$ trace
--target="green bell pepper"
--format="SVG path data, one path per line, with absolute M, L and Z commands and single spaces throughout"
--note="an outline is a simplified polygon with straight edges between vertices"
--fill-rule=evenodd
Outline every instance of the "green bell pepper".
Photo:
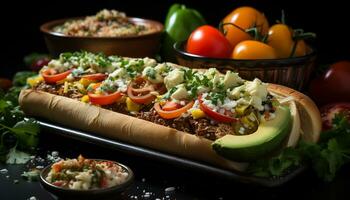
M 165 32 L 162 45 L 161 52 L 162 57 L 164 61 L 175 62 L 176 60 L 174 53 L 173 46 L 175 42 L 185 41 L 194 30 L 198 27 L 207 24 L 205 20 L 199 12 L 193 9 L 188 8 L 184 5 L 177 4 L 173 4 L 170 8 L 166 17 L 165 24 Z

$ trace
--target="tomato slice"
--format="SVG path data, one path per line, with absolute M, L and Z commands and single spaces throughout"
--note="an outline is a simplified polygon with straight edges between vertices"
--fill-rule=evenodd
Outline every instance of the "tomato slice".
M 140 104 L 148 104 L 152 102 L 156 97 L 156 96 L 150 93 L 153 91 L 155 91 L 155 89 L 153 85 L 148 83 L 147 80 L 146 80 L 141 77 L 140 77 L 138 78 L 137 78 L 129 84 L 127 91 L 127 94 L 130 99 L 134 102 Z M 141 86 L 141 88 L 135 88 L 135 86 Z
M 59 187 L 63 186 L 65 182 L 63 181 L 56 181 L 52 183 L 54 185 Z
M 182 107 L 181 105 L 172 101 L 167 101 L 162 107 L 163 110 L 166 111 L 170 111 L 178 109 Z
M 97 73 L 95 74 L 90 74 L 81 76 L 81 78 L 85 78 L 89 80 L 100 81 L 102 81 L 106 79 L 108 75 L 101 73 Z
M 55 83 L 64 79 L 70 74 L 72 70 L 69 70 L 62 73 L 57 74 L 57 71 L 54 69 L 48 68 L 50 69 L 46 69 L 41 73 L 43 78 L 45 82 L 51 84 L 55 84 Z
M 154 104 L 154 108 L 156 111 L 162 118 L 167 119 L 171 119 L 179 117 L 185 112 L 190 109 L 194 105 L 194 101 L 193 100 L 186 105 L 178 109 L 169 111 L 163 110 L 158 102 Z
M 106 188 L 108 186 L 107 179 L 104 175 L 100 180 L 100 187 L 102 188 Z
M 237 122 L 238 120 L 239 119 L 235 118 L 225 115 L 222 114 L 214 111 L 203 103 L 203 100 L 201 94 L 199 97 L 198 95 L 199 106 L 200 104 L 200 109 L 208 115 L 208 116 L 217 121 L 220 122 L 228 123 Z
M 89 99 L 92 104 L 105 105 L 109 105 L 114 103 L 120 99 L 123 95 L 122 92 L 118 91 L 115 92 L 110 94 L 96 94 L 92 91 L 93 92 L 88 92 Z M 94 90 L 100 86 L 101 84 L 102 83 L 98 83 L 93 86 L 93 88 Z

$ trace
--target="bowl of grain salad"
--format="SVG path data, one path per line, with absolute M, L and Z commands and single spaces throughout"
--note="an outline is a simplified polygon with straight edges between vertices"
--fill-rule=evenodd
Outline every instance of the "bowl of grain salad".
M 53 195 L 59 198 L 69 198 L 74 199 L 78 198 L 91 199 L 102 199 L 110 197 L 115 197 L 122 194 L 132 183 L 134 175 L 130 168 L 120 163 L 114 161 L 95 159 L 87 159 L 80 155 L 77 159 L 71 159 L 61 160 L 46 167 L 42 171 L 40 175 L 40 182 L 43 187 Z
M 116 55 L 130 57 L 154 57 L 158 50 L 160 45 L 161 37 L 164 26 L 159 22 L 152 20 L 133 17 L 128 17 L 125 13 L 115 10 L 110 10 L 104 9 L 91 16 L 54 20 L 41 25 L 40 30 L 44 34 L 44 38 L 50 54 L 54 57 L 58 56 L 62 52 L 83 50 L 96 53 L 102 52 L 108 55 Z

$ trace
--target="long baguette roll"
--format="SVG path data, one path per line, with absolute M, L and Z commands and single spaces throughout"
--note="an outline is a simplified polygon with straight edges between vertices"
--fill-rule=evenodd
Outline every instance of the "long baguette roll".
M 213 165 L 231 170 L 240 171 L 244 171 L 248 164 L 244 163 L 230 161 L 220 156 L 213 151 L 211 145 L 212 141 L 180 131 L 137 118 L 115 112 L 65 97 L 34 90 L 24 90 L 20 92 L 19 101 L 22 108 L 25 113 L 32 116 L 42 117 L 61 124 L 100 135 L 110 138 L 158 150 L 172 154 L 192 159 L 209 163 Z M 312 101 L 306 96 L 292 89 L 279 85 L 269 84 L 268 89 L 270 92 L 282 97 L 293 97 L 293 102 L 289 103 L 292 111 L 293 121 L 294 127 L 291 131 L 288 141 L 287 146 L 295 146 L 299 138 L 299 132 L 304 133 L 303 137 L 314 142 L 318 140 L 321 127 L 321 121 L 318 109 Z M 299 126 L 301 130 L 298 130 Z
M 242 171 L 246 168 L 247 164 L 230 161 L 223 158 L 218 155 L 212 150 L 211 145 L 212 141 L 170 128 L 132 117 L 95 106 L 80 102 L 63 96 L 59 96 L 44 92 L 32 90 L 22 90 L 19 97 L 20 106 L 27 115 L 41 117 L 64 125 L 104 136 L 110 138 L 158 150 L 180 156 L 205 162 L 231 170 Z

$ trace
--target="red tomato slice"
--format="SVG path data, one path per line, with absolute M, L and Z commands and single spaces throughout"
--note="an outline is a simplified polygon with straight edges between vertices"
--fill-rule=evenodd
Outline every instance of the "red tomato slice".
M 148 83 L 147 80 L 144 79 L 140 77 L 138 78 L 137 78 L 129 84 L 127 92 L 128 97 L 134 102 L 140 104 L 148 104 L 152 102 L 156 97 L 156 96 L 150 93 L 153 91 L 155 91 L 155 89 L 153 85 Z M 135 86 L 140 87 L 141 85 L 141 88 L 135 88 Z
M 118 91 L 115 92 L 110 94 L 96 94 L 92 91 L 93 92 L 88 92 L 89 99 L 92 104 L 103 105 L 109 105 L 115 103 L 123 96 L 122 92 Z M 98 88 L 101 84 L 102 83 L 98 83 L 93 86 L 93 90 L 94 89 Z
M 238 120 L 239 119 L 235 118 L 225 115 L 219 113 L 214 111 L 203 103 L 202 97 L 201 94 L 198 98 L 199 103 L 200 107 L 200 109 L 208 115 L 208 116 L 217 121 L 227 123 L 237 122 Z
M 72 70 L 69 70 L 65 72 L 57 74 L 57 71 L 49 68 L 50 69 L 43 70 L 41 74 L 44 79 L 45 82 L 49 84 L 55 84 L 55 83 L 64 79 L 70 74 Z
M 162 118 L 167 119 L 171 119 L 179 117 L 185 112 L 191 108 L 193 107 L 194 102 L 193 100 L 186 105 L 178 109 L 169 111 L 163 110 L 158 102 L 154 104 L 154 108 L 156 111 Z
M 83 78 L 85 78 L 89 80 L 100 81 L 102 81 L 106 79 L 108 75 L 101 73 L 97 73 L 95 74 L 91 74 L 80 76 Z
M 100 181 L 100 187 L 102 188 L 106 188 L 108 186 L 107 182 L 107 178 L 104 176 L 103 176 Z
M 60 187 L 64 185 L 64 181 L 54 181 L 56 182 L 52 183 L 54 185 Z
M 168 101 L 162 106 L 162 110 L 166 111 L 170 111 L 178 109 L 182 107 L 181 105 L 172 101 Z

